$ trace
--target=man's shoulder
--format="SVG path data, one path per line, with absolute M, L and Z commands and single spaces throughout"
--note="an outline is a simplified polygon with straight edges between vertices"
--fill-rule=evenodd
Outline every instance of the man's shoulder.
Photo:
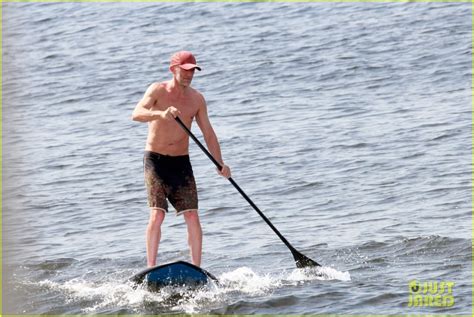
M 167 82 L 155 82 L 151 84 L 150 84 L 147 90 L 147 94 L 152 95 L 150 96 L 155 96 L 155 98 L 157 98 L 164 93 L 166 93 L 167 89 Z
M 190 86 L 188 87 L 189 91 L 194 98 L 197 98 L 204 99 L 203 94 L 196 89 Z
M 168 86 L 168 82 L 164 81 L 162 82 L 156 82 L 152 83 L 149 87 L 149 89 L 156 91 L 162 90 L 166 90 L 167 86 Z

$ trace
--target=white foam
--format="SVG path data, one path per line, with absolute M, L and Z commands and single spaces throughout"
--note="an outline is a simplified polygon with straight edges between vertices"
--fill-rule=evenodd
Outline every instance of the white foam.
M 302 269 L 296 269 L 289 274 L 288 280 L 293 281 L 299 282 L 317 280 L 334 280 L 349 281 L 351 280 L 349 272 L 341 272 L 335 269 L 328 267 L 323 266 L 323 267 L 308 268 Z
M 267 293 L 271 290 L 280 286 L 281 286 L 281 281 L 276 277 L 272 276 L 269 274 L 264 274 L 260 275 L 256 273 L 251 269 L 247 267 L 242 267 L 233 271 L 224 273 L 220 275 L 218 279 L 223 287 L 230 289 L 234 291 L 239 291 L 247 294 L 254 295 L 259 295 Z
M 144 303 L 155 303 L 167 311 L 182 312 L 190 314 L 205 313 L 209 311 L 211 307 L 218 308 L 224 303 L 239 296 L 250 297 L 270 296 L 275 290 L 279 288 L 317 280 L 335 280 L 350 281 L 350 272 L 342 272 L 329 267 L 323 267 L 304 269 L 296 269 L 289 272 L 284 271 L 277 274 L 258 273 L 247 267 L 242 267 L 218 275 L 219 284 L 211 284 L 191 292 L 187 289 L 171 287 L 162 289 L 158 292 L 149 292 L 145 288 L 135 287 L 130 283 L 121 283 L 116 281 L 92 282 L 77 278 L 61 283 L 45 280 L 38 284 L 53 290 L 57 290 L 65 294 L 68 303 L 72 304 L 78 302 L 78 306 L 84 307 L 83 312 L 87 314 L 99 313 L 105 309 L 121 307 L 140 313 L 144 310 Z M 169 299 L 176 294 L 180 295 L 170 303 Z

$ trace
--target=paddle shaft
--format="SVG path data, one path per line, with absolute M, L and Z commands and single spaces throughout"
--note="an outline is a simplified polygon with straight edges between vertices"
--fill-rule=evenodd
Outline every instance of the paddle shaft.
M 263 213 L 248 196 L 232 178 L 228 178 L 229 181 L 237 190 L 243 197 L 254 209 L 270 227 L 277 235 L 288 248 L 293 252 L 297 252 L 296 250 L 288 241 L 275 227 L 270 221 Z M 211 154 L 196 137 L 182 121 L 179 117 L 175 118 L 178 123 L 187 133 L 208 157 L 216 166 L 220 171 L 222 168 L 222 166 Z

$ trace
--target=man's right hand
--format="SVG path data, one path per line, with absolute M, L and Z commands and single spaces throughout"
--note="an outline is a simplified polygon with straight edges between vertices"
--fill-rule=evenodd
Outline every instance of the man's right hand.
M 181 114 L 181 112 L 176 108 L 172 106 L 171 106 L 166 109 L 166 110 L 161 113 L 161 117 L 164 119 L 169 120 L 174 120 L 177 116 Z

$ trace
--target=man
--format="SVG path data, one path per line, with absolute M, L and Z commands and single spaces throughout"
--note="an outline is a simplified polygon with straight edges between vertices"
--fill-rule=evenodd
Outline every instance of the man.
M 198 214 L 198 200 L 196 186 L 189 158 L 189 137 L 174 119 L 179 116 L 186 126 L 190 128 L 194 117 L 202 132 L 209 150 L 214 157 L 223 167 L 218 173 L 227 178 L 231 177 L 230 168 L 224 164 L 222 157 L 219 143 L 208 117 L 206 102 L 202 95 L 190 86 L 195 70 L 201 70 L 191 52 L 181 51 L 172 56 L 169 69 L 174 76 L 171 80 L 150 85 L 134 110 L 131 118 L 135 121 L 148 122 L 148 134 L 144 157 L 144 172 L 150 210 L 150 217 L 146 232 L 147 267 L 155 266 L 161 234 L 161 225 L 168 210 L 167 198 L 173 206 L 178 215 L 182 214 L 187 225 L 188 241 L 193 265 L 200 266 L 202 249 L 202 232 Z

